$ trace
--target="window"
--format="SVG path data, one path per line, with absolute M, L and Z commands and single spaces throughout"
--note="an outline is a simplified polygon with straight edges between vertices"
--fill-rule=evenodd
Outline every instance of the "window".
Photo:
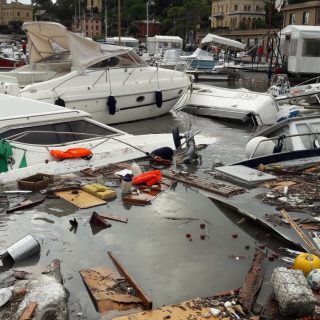
M 259 11 L 260 7 L 259 9 L 259 6 L 256 6 L 256 11 Z
M 298 39 L 291 39 L 290 42 L 289 52 L 289 56 L 296 56 L 297 50 Z
M 234 5 L 234 11 L 238 11 L 238 5 Z
M 29 12 L 26 12 L 26 17 L 29 17 Z
M 14 135 L 21 135 L 21 137 L 17 136 L 15 140 L 24 143 L 42 145 L 49 145 L 79 141 L 92 138 L 94 137 L 91 135 L 101 135 L 105 136 L 114 134 L 114 132 L 85 120 L 77 120 L 79 121 L 74 121 L 51 124 L 41 125 L 36 126 L 12 129 L 0 134 L 0 139 L 4 139 L 10 137 Z M 39 131 L 50 131 L 46 133 L 39 133 Z M 28 130 L 31 133 L 25 134 Z M 73 133 L 79 133 L 77 134 L 71 134 Z
M 296 21 L 296 18 L 295 14 L 291 13 L 290 14 L 290 24 L 293 24 L 294 25 Z
M 308 149 L 312 149 L 315 147 L 315 143 L 316 139 L 315 135 L 306 135 L 300 137 L 305 148 Z M 306 124 L 297 124 L 296 127 L 299 134 L 305 134 L 312 133 L 312 131 L 308 125 Z
M 319 57 L 320 55 L 320 40 L 318 39 L 304 39 L 303 41 L 302 52 L 302 56 L 307 57 Z
M 308 25 L 309 23 L 309 11 L 305 11 L 307 12 L 303 12 L 303 19 L 302 24 L 304 25 Z
M 17 16 L 20 17 L 20 13 L 21 12 L 17 11 Z

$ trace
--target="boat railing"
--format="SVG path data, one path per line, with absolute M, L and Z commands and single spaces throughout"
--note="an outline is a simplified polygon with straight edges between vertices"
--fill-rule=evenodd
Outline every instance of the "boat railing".
M 39 134 L 56 135 L 54 136 L 60 135 L 79 136 L 77 137 L 84 136 L 83 139 L 66 141 L 61 143 L 53 143 L 49 145 L 58 145 L 63 146 L 64 144 L 68 144 L 72 142 L 77 142 L 85 140 L 96 139 L 96 138 L 107 139 L 111 139 L 116 136 L 119 136 L 119 133 L 115 132 L 114 132 L 109 135 L 105 135 L 89 133 L 73 132 L 56 131 L 34 130 L 35 131 L 32 130 L 28 131 L 24 131 L 4 138 L 5 140 L 12 141 L 18 141 L 18 140 L 26 137 L 27 135 L 32 134 Z M 21 143 L 25 143 L 26 142 L 20 141 Z
M 313 145 L 315 150 L 316 149 L 320 147 L 319 139 L 320 135 L 320 132 L 308 132 L 310 133 L 306 133 L 300 134 L 301 133 L 295 134 L 285 135 L 275 136 L 277 137 L 266 138 L 258 142 L 253 151 L 249 157 L 249 159 L 253 158 L 254 155 L 258 149 L 261 144 L 266 142 L 267 141 L 276 141 L 275 148 L 278 147 L 276 152 L 274 149 L 273 153 L 277 153 L 284 152 L 282 146 L 286 139 L 290 139 L 296 137 L 310 136 L 314 136 Z M 288 150 L 291 151 L 295 151 L 293 150 Z
M 320 81 L 320 76 L 315 76 L 317 77 L 312 78 L 298 84 L 297 86 L 299 86 L 311 83 L 319 83 Z

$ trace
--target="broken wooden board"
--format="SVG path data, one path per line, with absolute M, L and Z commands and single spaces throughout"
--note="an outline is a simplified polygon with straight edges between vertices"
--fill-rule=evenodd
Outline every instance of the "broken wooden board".
M 20 320 L 28 320 L 32 319 L 33 316 L 38 305 L 38 303 L 36 302 L 30 302 L 24 311 L 20 318 Z
M 82 190 L 78 189 L 74 189 L 74 190 L 55 192 L 56 195 L 62 198 L 72 204 L 82 209 L 89 208 L 101 205 L 108 203 L 107 202 L 88 193 Z
M 245 281 L 239 292 L 238 301 L 243 307 L 244 311 L 249 312 L 254 302 L 256 295 L 260 289 L 263 281 L 263 263 L 265 256 L 263 252 L 257 249 L 254 256 L 252 263 L 248 272 L 246 276 Z
M 166 306 L 161 307 L 150 311 L 145 311 L 132 314 L 124 316 L 113 318 L 113 320 L 161 320 L 165 319 L 176 320 L 174 319 L 183 320 L 194 320 L 192 319 L 200 320 L 215 319 L 217 320 L 222 318 L 212 316 L 210 312 L 211 305 L 211 301 L 217 298 L 214 296 L 207 298 L 197 298 L 177 304 Z M 233 319 L 232 317 L 227 316 L 221 319 Z M 225 310 L 222 306 L 221 311 Z
M 98 212 L 99 216 L 106 219 L 115 221 L 124 223 L 128 223 L 128 218 L 126 217 L 122 217 L 112 214 Z
M 128 282 L 134 289 L 137 295 L 141 300 L 144 306 L 149 311 L 152 307 L 152 302 L 135 281 L 129 274 L 125 268 L 124 267 L 113 254 L 111 251 L 107 251 L 109 256 L 112 260 L 120 274 L 125 277 L 125 278 Z
M 46 197 L 42 196 L 35 200 L 27 199 L 26 199 L 22 201 L 15 206 L 8 209 L 6 211 L 7 214 L 12 213 L 16 211 L 24 210 L 42 203 L 43 201 L 44 203 L 45 198 Z
M 139 307 L 142 311 L 142 300 L 138 297 L 136 295 L 130 294 L 122 287 L 125 287 L 124 280 L 117 270 L 113 270 L 106 267 L 95 267 L 97 268 L 79 270 L 79 272 L 87 288 L 95 302 L 99 312 L 106 312 L 112 310 L 127 310 Z
M 158 197 L 171 186 L 174 182 L 171 180 L 162 178 L 161 181 L 151 187 L 142 185 L 138 187 L 136 191 L 133 191 L 129 194 L 124 197 L 123 200 L 126 203 L 136 205 L 148 205 Z
M 193 187 L 212 193 L 220 195 L 226 197 L 231 197 L 235 195 L 241 194 L 247 191 L 243 188 L 211 180 L 201 177 L 199 177 L 193 174 L 186 174 L 179 172 L 175 172 L 171 170 L 166 170 L 162 171 L 162 175 L 167 178 L 181 182 Z

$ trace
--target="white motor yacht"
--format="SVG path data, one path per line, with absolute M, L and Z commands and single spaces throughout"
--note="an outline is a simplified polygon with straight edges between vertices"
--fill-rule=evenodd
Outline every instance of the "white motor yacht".
M 51 80 L 30 84 L 20 90 L 18 81 L 5 81 L 4 77 L 0 77 L 0 92 L 42 101 L 73 109 L 81 110 L 92 114 L 93 118 L 107 124 L 112 124 L 138 120 L 159 116 L 169 112 L 190 85 L 190 79 L 185 73 L 174 70 L 167 70 L 147 65 L 131 48 L 100 44 L 71 32 L 61 25 L 53 22 L 30 22 L 24 24 L 24 29 L 28 31 L 30 47 L 30 63 L 36 63 L 55 55 L 57 48 L 71 51 L 72 72 L 56 74 Z
M 154 150 L 163 147 L 174 148 L 177 138 L 173 139 L 172 134 L 156 134 L 132 135 L 103 124 L 92 119 L 88 113 L 77 110 L 72 110 L 43 102 L 0 94 L 1 115 L 0 120 L 0 142 L 2 146 L 0 169 L 0 183 L 10 182 L 39 173 L 51 174 L 56 175 L 79 171 L 86 168 L 95 168 L 114 163 L 145 157 Z M 90 157 L 62 158 L 63 162 L 52 155 L 52 150 L 65 151 L 78 148 L 92 151 Z M 196 136 L 196 143 L 207 144 L 213 143 L 216 139 Z

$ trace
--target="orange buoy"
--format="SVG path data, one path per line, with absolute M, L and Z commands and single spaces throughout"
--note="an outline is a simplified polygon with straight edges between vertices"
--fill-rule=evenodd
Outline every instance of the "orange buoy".
M 73 148 L 65 151 L 57 150 L 50 150 L 50 154 L 55 158 L 60 159 L 82 158 L 83 157 L 91 157 L 93 153 L 92 152 L 90 149 L 84 148 Z
M 320 259 L 318 256 L 308 253 L 301 253 L 296 257 L 294 261 L 293 268 L 296 269 L 302 270 L 306 277 L 308 275 L 311 270 L 320 268 Z
M 132 181 L 133 185 L 138 185 L 146 183 L 149 186 L 151 186 L 156 183 L 160 181 L 162 177 L 161 172 L 160 170 L 155 170 L 151 171 L 148 171 L 134 177 Z

